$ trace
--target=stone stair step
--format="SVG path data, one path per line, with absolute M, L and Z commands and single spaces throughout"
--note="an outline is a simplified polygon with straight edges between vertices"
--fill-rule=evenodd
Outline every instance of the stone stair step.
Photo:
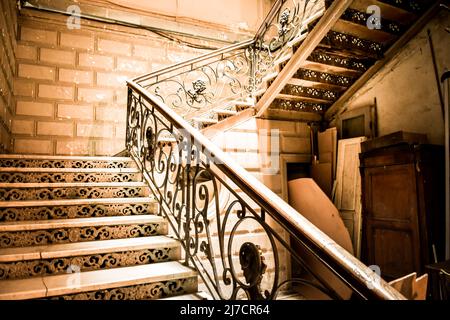
M 65 183 L 43 184 L 41 185 L 34 183 L 29 184 L 25 183 L 13 183 L 11 184 L 0 184 L 0 201 L 21 201 L 44 200 L 75 199 L 85 198 L 89 199 L 96 198 L 114 198 L 119 197 L 123 198 L 140 197 L 146 197 L 150 195 L 150 189 L 144 184 L 140 183 L 136 185 L 128 184 L 115 183 L 111 185 L 107 183 L 91 183 L 79 184 L 71 183 L 63 184 Z
M 129 157 L 91 157 L 69 156 L 49 156 L 27 155 L 16 155 L 0 155 L 0 167 L 29 167 L 64 168 L 132 168 L 136 167 L 136 163 Z
M 76 182 L 48 183 L 45 182 L 41 183 L 0 183 L 0 188 L 37 188 L 41 187 L 44 188 L 69 187 L 145 187 L 148 185 L 144 182 Z
M 0 202 L 0 222 L 5 221 L 12 221 L 60 219 L 113 216 L 124 216 L 148 214 L 157 214 L 159 206 L 157 202 L 151 198 L 142 197 L 138 198 L 110 198 L 88 199 L 54 200 L 26 201 L 8 201 Z
M 135 162 L 129 157 L 123 157 L 101 156 L 75 156 L 53 155 L 39 155 L 17 154 L 0 154 L 0 159 L 24 159 L 29 160 L 27 159 L 46 160 L 67 160 L 90 161 L 124 161 Z
M 199 130 L 203 129 L 218 123 L 218 121 L 217 119 L 207 118 L 203 118 L 197 117 L 192 119 L 196 124 Z
M 24 221 L 9 221 L 0 223 L 0 248 L 17 247 L 25 247 L 30 246 L 63 243 L 130 238 L 158 235 L 166 235 L 168 232 L 168 226 L 167 222 L 163 217 L 151 215 L 137 215 L 133 216 L 122 216 L 87 218 L 63 219 Z
M 160 248 L 177 248 L 180 246 L 177 240 L 164 236 L 152 236 L 147 237 L 120 239 L 96 241 L 79 242 L 75 243 L 57 244 L 46 245 L 27 247 L 5 248 L 0 248 L 0 263 L 23 261 L 41 259 L 68 257 L 84 255 L 126 251 L 131 250 L 153 249 Z
M 193 293 L 197 291 L 197 273 L 179 262 L 171 261 L 152 264 L 74 273 L 32 278 L 0 281 L 0 300 L 16 300 L 62 296 L 61 299 L 100 299 L 117 297 L 118 292 L 123 299 L 130 299 L 130 292 L 133 299 L 144 299 L 159 298 L 165 295 Z M 163 287 L 158 290 L 136 288 L 132 287 L 143 285 L 154 287 Z M 137 291 L 141 295 L 136 295 Z
M 217 108 L 212 111 L 217 114 L 231 115 L 235 115 L 237 112 L 234 110 L 232 110 L 222 109 Z
M 135 168 L 111 169 L 99 168 L 87 169 L 65 168 L 61 169 L 49 168 L 0 168 L 0 181 L 10 183 L 49 183 L 78 182 L 82 183 L 93 182 L 125 182 L 140 181 L 142 176 L 139 170 Z
M 31 173 L 35 172 L 40 173 L 44 172 L 45 173 L 116 173 L 114 174 L 121 173 L 139 173 L 140 171 L 136 168 L 38 168 L 40 167 L 32 168 L 23 168 L 7 167 L 5 168 L 0 168 L 0 173 L 7 172 Z
M 122 267 L 169 261 L 176 261 L 181 259 L 181 247 L 178 241 L 165 236 L 153 236 L 149 237 L 108 240 L 83 242 L 37 246 L 0 249 L 0 280 L 15 279 L 65 273 L 74 269 L 82 272 L 110 268 Z
M 21 201 L 0 201 L 0 208 L 17 207 L 52 206 L 84 205 L 103 204 L 143 204 L 156 201 L 150 197 L 138 197 L 136 198 L 105 198 L 83 199 L 74 199 L 52 200 Z
M 95 226 L 127 225 L 134 224 L 146 224 L 150 223 L 155 224 L 164 222 L 164 218 L 159 216 L 151 215 L 138 215 L 136 216 L 106 217 L 85 218 L 69 219 L 59 219 L 36 221 L 24 221 L 4 222 L 0 223 L 0 232 L 30 231 L 39 230 L 80 227 Z

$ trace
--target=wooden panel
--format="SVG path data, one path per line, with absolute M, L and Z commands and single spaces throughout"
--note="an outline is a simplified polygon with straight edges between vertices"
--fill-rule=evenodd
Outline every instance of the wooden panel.
M 425 274 L 418 278 L 417 277 L 417 273 L 413 273 L 408 275 L 390 282 L 389 285 L 396 289 L 401 293 L 408 299 L 413 300 L 424 300 L 426 299 L 428 279 L 428 274 Z
M 416 258 L 419 255 L 418 248 L 413 246 L 413 235 L 407 230 L 394 229 L 390 230 L 388 225 L 381 227 L 373 228 L 370 233 L 373 240 L 371 249 L 372 255 L 369 264 L 374 264 L 378 265 L 384 278 L 389 279 L 397 278 L 403 276 L 408 273 L 415 271 L 417 267 Z
M 383 276 L 390 280 L 421 269 L 420 264 L 420 245 L 418 227 L 418 215 L 415 170 L 414 163 L 370 168 L 364 170 L 364 195 L 365 218 L 364 227 L 366 239 L 365 243 L 366 249 L 365 257 L 368 264 L 375 264 L 380 267 Z
M 417 200 L 414 167 L 413 163 L 404 165 L 397 165 L 385 167 L 374 168 L 369 171 L 369 175 L 370 201 L 369 206 L 371 209 L 368 213 L 368 217 L 376 219 L 382 219 L 389 220 L 389 219 L 402 221 L 415 222 L 415 216 L 417 212 Z
M 334 202 L 345 222 L 349 220 L 346 224 L 351 236 L 356 255 L 358 258 L 360 255 L 361 233 L 361 179 L 359 171 L 359 154 L 361 150 L 361 142 L 365 141 L 366 137 L 359 137 L 350 139 L 340 140 L 338 146 L 338 154 L 336 176 L 336 193 Z

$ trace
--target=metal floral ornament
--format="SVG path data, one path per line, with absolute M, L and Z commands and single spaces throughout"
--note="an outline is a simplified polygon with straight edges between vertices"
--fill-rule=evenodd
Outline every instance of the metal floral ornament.
M 280 24 L 280 28 L 278 33 L 280 37 L 284 36 L 285 34 L 289 32 L 289 30 L 290 30 L 288 26 L 290 15 L 290 10 L 287 8 L 281 13 L 279 22 Z
M 206 85 L 204 81 L 199 79 L 192 83 L 192 87 L 193 89 L 187 91 L 187 95 L 188 94 L 190 98 L 192 103 L 194 102 L 201 103 L 202 101 L 200 97 L 203 96 L 204 96 L 204 92 L 206 89 Z

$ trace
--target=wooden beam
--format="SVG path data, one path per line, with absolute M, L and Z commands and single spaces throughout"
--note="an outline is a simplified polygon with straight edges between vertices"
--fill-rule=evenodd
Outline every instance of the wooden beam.
M 261 98 L 256 105 L 257 113 L 257 117 L 261 116 L 269 107 L 272 102 L 291 78 L 302 65 L 330 30 L 353 1 L 354 0 L 341 0 L 339 1 L 334 1 L 332 5 L 327 10 L 315 27 L 309 34 L 280 73 Z
M 431 7 L 424 15 L 420 17 L 414 25 L 396 42 L 386 51 L 383 58 L 379 60 L 370 68 L 356 81 L 353 84 L 327 111 L 325 114 L 325 120 L 329 121 L 343 108 L 345 104 L 360 88 L 364 86 L 369 79 L 370 79 L 407 44 L 426 24 L 439 10 L 439 2 Z

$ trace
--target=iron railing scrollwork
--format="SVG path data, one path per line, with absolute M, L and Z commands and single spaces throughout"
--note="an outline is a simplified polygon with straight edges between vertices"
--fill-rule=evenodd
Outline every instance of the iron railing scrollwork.
M 138 165 L 155 198 L 159 204 L 159 213 L 168 219 L 172 236 L 179 240 L 184 252 L 184 263 L 196 269 L 208 291 L 216 299 L 234 299 L 247 298 L 257 300 L 276 299 L 282 291 L 294 288 L 309 288 L 324 297 L 335 299 L 349 298 L 352 293 L 363 298 L 392 299 L 404 298 L 369 269 L 324 234 L 191 126 L 192 120 L 195 116 L 210 117 L 215 106 L 225 110 L 237 100 L 251 99 L 263 85 L 265 76 L 274 71 L 278 60 L 289 53 L 293 45 L 305 38 L 308 25 L 323 14 L 324 0 L 277 0 L 254 38 L 128 81 L 128 100 L 126 142 L 127 149 Z M 311 265 L 311 261 L 320 265 L 336 278 L 344 289 L 334 285 Z M 291 275 L 290 262 L 299 265 L 299 274 Z
M 252 100 L 257 92 L 264 84 L 264 78 L 276 69 L 277 61 L 292 50 L 289 44 L 304 39 L 308 24 L 317 19 L 323 14 L 324 4 L 323 0 L 280 0 L 275 3 L 267 17 L 253 39 L 247 40 L 204 55 L 134 79 L 133 81 L 147 90 L 161 101 L 175 110 L 186 119 L 190 120 L 195 117 L 209 118 L 214 116 L 212 110 L 217 107 L 224 109 L 231 109 L 235 100 Z
M 402 299 L 401 295 L 390 287 L 380 278 L 376 278 L 371 270 L 325 235 L 258 180 L 237 164 L 184 119 L 158 98 L 131 80 L 129 86 L 127 121 L 127 149 L 136 161 L 160 206 L 160 214 L 167 218 L 172 230 L 172 236 L 178 239 L 183 247 L 185 264 L 196 269 L 214 299 L 276 299 L 281 292 L 296 286 L 309 287 L 327 297 L 335 299 L 348 298 L 348 292 L 367 298 L 390 299 Z M 340 279 L 346 290 L 339 290 L 311 268 L 308 262 L 311 257 Z M 290 275 L 289 261 L 296 261 L 301 267 L 302 272 L 295 276 Z M 301 250 L 293 250 L 292 241 L 301 246 Z

